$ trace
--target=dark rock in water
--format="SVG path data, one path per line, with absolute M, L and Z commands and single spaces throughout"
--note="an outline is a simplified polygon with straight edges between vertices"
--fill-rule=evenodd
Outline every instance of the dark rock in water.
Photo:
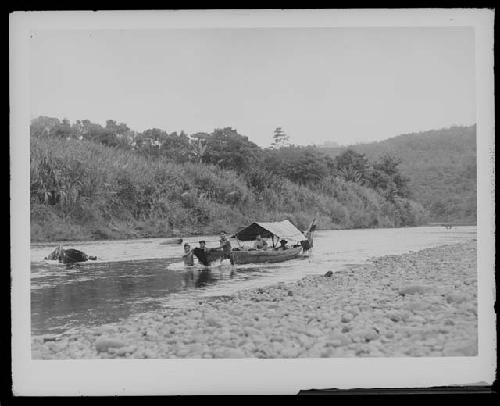
M 87 258 L 86 254 L 81 251 L 74 249 L 67 249 L 63 251 L 62 262 L 66 264 L 88 261 L 87 260 Z
M 293 296 L 293 292 L 289 290 L 287 294 L 289 295 L 287 296 Z
M 75 264 L 81 262 L 85 262 L 90 259 L 94 260 L 98 258 L 86 255 L 85 253 L 79 250 L 73 249 L 74 248 L 65 249 L 61 246 L 59 246 L 50 254 L 45 258 L 51 260 L 59 260 L 60 263 L 69 264 Z
M 325 273 L 324 276 L 327 277 L 331 277 L 333 274 L 333 272 L 331 271 L 329 271 Z

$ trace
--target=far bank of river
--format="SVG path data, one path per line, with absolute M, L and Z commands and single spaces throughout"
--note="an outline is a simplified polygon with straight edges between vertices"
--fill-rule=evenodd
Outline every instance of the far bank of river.
M 202 233 L 194 231 L 192 232 L 184 232 L 166 233 L 154 231 L 122 231 L 116 230 L 112 233 L 103 233 L 99 234 L 83 233 L 79 239 L 57 238 L 40 238 L 37 236 L 32 236 L 30 243 L 33 245 L 59 245 L 57 244 L 69 245 L 82 242 L 97 242 L 130 241 L 146 239 L 159 239 L 180 238 L 191 239 L 203 234 L 213 234 L 209 232 Z M 433 227 L 444 228 L 445 225 L 452 225 L 452 227 L 476 227 L 476 224 L 465 222 L 436 222 L 434 223 L 424 224 L 408 228 L 418 228 Z M 370 228 L 338 228 L 334 230 L 352 231 L 357 230 L 376 230 L 377 228 Z M 90 235 L 94 238 L 85 238 Z M 317 229 L 320 231 L 329 231 L 327 230 Z M 216 235 L 220 230 L 215 230 Z M 409 227 L 398 227 L 402 229 Z M 387 227 L 389 230 L 391 227 Z
M 372 259 L 363 264 L 353 264 L 342 270 L 324 275 L 311 275 L 294 282 L 281 282 L 269 287 L 249 289 L 227 296 L 199 298 L 188 306 L 162 309 L 97 327 L 75 329 L 59 336 L 34 336 L 32 342 L 32 358 L 37 359 L 97 358 L 261 358 L 397 356 L 470 356 L 477 354 L 477 295 L 476 240 L 398 255 L 388 255 Z

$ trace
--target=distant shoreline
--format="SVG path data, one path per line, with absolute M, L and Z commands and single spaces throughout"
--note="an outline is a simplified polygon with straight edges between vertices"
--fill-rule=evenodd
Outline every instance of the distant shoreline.
M 76 243 L 80 244 L 83 243 L 89 243 L 113 241 L 126 241 L 148 239 L 158 239 L 181 238 L 191 238 L 203 235 L 217 235 L 219 231 L 215 230 L 207 233 L 184 233 L 186 234 L 179 233 L 172 235 L 172 234 L 145 236 L 131 236 L 127 238 L 126 236 L 115 238 L 94 239 L 68 240 L 33 240 L 29 243 L 34 246 L 39 245 L 57 244 L 70 245 Z M 451 224 L 449 223 L 443 222 L 441 223 L 433 223 L 414 226 L 390 227 L 374 227 L 352 228 L 336 228 L 322 229 L 318 228 L 317 231 L 344 230 L 365 230 L 388 229 L 393 228 L 397 229 L 410 228 L 435 227 L 443 227 L 443 224 Z M 451 223 L 453 227 L 477 227 L 477 223 L 471 224 L 464 223 L 459 224 Z M 232 234 L 230 231 L 228 234 Z

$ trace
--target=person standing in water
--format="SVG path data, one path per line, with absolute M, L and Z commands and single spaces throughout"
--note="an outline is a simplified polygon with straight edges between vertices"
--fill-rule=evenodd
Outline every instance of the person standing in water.
M 220 236 L 220 248 L 221 246 L 223 253 L 223 257 L 220 259 L 230 259 L 231 248 L 231 244 L 229 240 L 227 238 L 225 232 L 222 232 Z
M 189 244 L 185 242 L 184 247 L 184 252 L 183 257 L 184 265 L 187 266 L 194 266 L 194 257 L 193 252 Z

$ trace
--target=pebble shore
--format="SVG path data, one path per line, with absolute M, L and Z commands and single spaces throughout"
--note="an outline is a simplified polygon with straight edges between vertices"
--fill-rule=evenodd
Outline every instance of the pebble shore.
M 55 336 L 33 336 L 32 341 L 32 359 L 147 358 L 286 358 L 473 356 L 478 353 L 477 334 L 477 287 L 476 240 L 464 243 L 438 247 L 396 256 L 385 256 L 373 259 L 362 265 L 351 265 L 342 270 L 329 272 L 322 276 L 309 276 L 295 283 L 282 283 L 265 288 L 242 291 L 233 296 L 208 298 L 196 301 L 189 307 L 165 309 L 94 328 L 83 328 Z

